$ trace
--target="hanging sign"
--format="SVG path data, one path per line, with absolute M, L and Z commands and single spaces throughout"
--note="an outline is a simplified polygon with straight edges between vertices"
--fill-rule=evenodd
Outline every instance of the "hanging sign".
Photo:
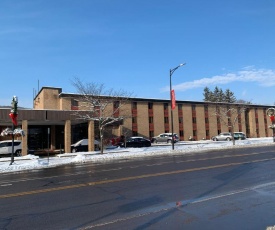
M 171 90 L 171 96 L 172 102 L 172 106 L 171 107 L 173 111 L 176 107 L 175 93 L 175 91 L 173 90 Z

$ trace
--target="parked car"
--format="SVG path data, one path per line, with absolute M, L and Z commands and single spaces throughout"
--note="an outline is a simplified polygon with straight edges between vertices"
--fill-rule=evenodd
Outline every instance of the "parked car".
M 233 135 L 235 140 L 242 140 L 246 139 L 246 135 L 242 132 L 234 132 L 234 134 Z
M 7 155 L 12 154 L 12 140 L 8 140 L 4 141 L 0 141 L 0 155 Z M 21 140 L 14 140 L 14 155 L 17 156 L 21 156 L 22 149 L 22 145 Z
M 211 138 L 213 139 L 211 140 L 216 141 L 230 141 L 232 140 L 232 136 L 230 132 L 223 132 L 218 135 Z
M 151 141 L 143 137 L 135 136 L 137 137 L 132 137 L 128 138 L 126 142 L 126 146 L 124 142 L 120 142 L 119 145 L 120 147 L 150 147 L 151 145 Z
M 232 140 L 232 136 L 230 132 L 223 132 L 216 136 L 212 137 L 212 140 L 215 141 L 230 141 Z M 234 139 L 237 140 L 242 140 L 246 139 L 246 135 L 242 132 L 234 132 L 233 135 Z
M 83 139 L 71 145 L 71 151 L 72 153 L 79 152 L 87 152 L 88 150 L 88 139 Z M 96 151 L 100 149 L 100 142 L 96 140 L 94 140 L 94 148 Z
M 174 133 L 174 135 L 171 134 L 173 133 L 161 133 L 163 134 L 159 134 L 159 135 L 152 138 L 152 142 L 154 143 L 163 142 L 168 143 L 172 143 L 172 139 L 174 142 L 174 143 L 179 141 L 179 139 L 178 135 Z

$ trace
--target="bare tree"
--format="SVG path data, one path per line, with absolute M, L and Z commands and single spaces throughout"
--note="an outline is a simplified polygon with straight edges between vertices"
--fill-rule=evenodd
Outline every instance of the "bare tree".
M 233 133 L 234 135 L 236 125 L 241 123 L 241 114 L 245 112 L 248 107 L 248 104 L 222 104 L 218 103 L 220 104 L 216 104 L 216 109 L 214 115 L 219 119 L 221 123 L 228 127 L 228 128 L 230 131 L 231 132 L 233 145 L 235 145 L 235 141 Z
M 85 83 L 78 78 L 73 78 L 72 84 L 75 88 L 77 92 L 80 96 L 79 103 L 80 110 L 76 111 L 75 114 L 77 116 L 81 119 L 88 121 L 94 121 L 98 122 L 99 133 L 100 139 L 101 148 L 101 153 L 103 153 L 104 141 L 104 130 L 108 127 L 112 125 L 117 124 L 123 121 L 123 120 L 131 117 L 131 111 L 123 110 L 123 106 L 125 106 L 128 101 L 131 94 L 123 90 L 106 89 L 104 84 L 92 83 Z

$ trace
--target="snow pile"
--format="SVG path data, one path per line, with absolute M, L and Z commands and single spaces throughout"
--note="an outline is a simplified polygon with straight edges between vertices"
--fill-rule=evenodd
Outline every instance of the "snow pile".
M 71 164 L 83 163 L 88 162 L 104 162 L 117 160 L 121 159 L 142 158 L 154 156 L 158 155 L 159 156 L 184 154 L 189 153 L 196 153 L 209 150 L 210 149 L 235 148 L 246 147 L 252 145 L 269 145 L 274 144 L 272 137 L 267 138 L 251 138 L 244 140 L 237 140 L 234 147 L 231 142 L 223 141 L 218 142 L 210 141 L 195 141 L 185 142 L 183 141 L 175 144 L 173 151 L 170 145 L 164 144 L 156 145 L 152 145 L 152 147 L 140 148 L 123 148 L 109 149 L 105 150 L 104 154 L 100 154 L 100 152 L 85 152 L 65 154 L 61 154 L 54 157 L 44 158 L 39 158 L 38 156 L 30 155 L 25 156 L 21 157 L 15 157 L 14 162 L 10 165 L 10 158 L 0 158 L 0 173 L 15 172 L 25 170 L 33 170 L 37 169 L 55 167 L 60 165 Z

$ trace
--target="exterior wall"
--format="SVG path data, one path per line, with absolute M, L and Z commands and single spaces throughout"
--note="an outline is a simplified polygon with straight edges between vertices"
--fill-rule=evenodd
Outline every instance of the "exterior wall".
M 154 136 L 156 136 L 162 133 L 164 133 L 164 107 L 163 103 L 154 103 L 153 109 L 154 111 Z
M 179 121 L 178 110 L 178 106 L 176 106 L 176 107 L 173 111 L 173 132 L 179 135 Z M 170 127 L 169 131 L 172 132 L 171 114 L 171 107 L 169 104 L 169 127 Z
M 196 108 L 196 118 L 197 128 L 196 126 L 197 130 L 197 140 L 199 140 L 206 139 L 205 122 L 205 116 L 204 105 L 197 105 Z
M 71 100 L 70 98 L 60 98 L 60 108 L 58 109 L 63 110 L 70 110 L 72 109 Z
M 123 120 L 123 124 L 121 128 L 119 130 L 118 136 L 123 135 L 126 137 L 132 136 L 132 120 L 131 113 L 132 107 L 131 102 L 126 103 L 128 104 L 123 105 L 120 111 L 120 114 L 123 116 L 125 116 L 125 119 Z
M 222 117 L 221 120 L 221 132 L 229 132 L 228 122 L 225 117 Z M 226 106 L 220 106 L 220 109 L 225 110 L 226 110 L 228 109 L 224 107 Z
M 56 110 L 60 109 L 59 104 L 60 100 L 59 99 L 59 89 L 51 88 L 44 88 L 44 89 L 40 91 L 40 92 L 37 96 L 34 102 L 34 109 L 49 109 Z
M 246 125 L 245 112 L 242 112 L 240 116 L 241 116 L 241 122 L 240 126 L 241 124 L 241 129 L 239 129 L 237 130 L 245 133 L 246 133 Z
M 258 125 L 259 129 L 259 137 L 264 137 L 266 136 L 265 131 L 265 125 L 264 118 L 263 114 L 264 114 L 262 109 L 258 109 L 258 121 L 259 127 Z M 263 128 L 260 128 L 261 127 Z
M 253 108 L 249 110 L 248 115 L 249 119 L 248 124 L 249 122 L 250 133 L 249 137 L 253 138 L 257 137 L 256 128 L 255 113 L 255 109 Z
M 190 136 L 193 137 L 193 133 L 192 118 L 192 109 L 191 104 L 183 104 L 183 118 L 184 134 L 184 140 L 187 141 Z
M 218 134 L 218 129 L 217 118 L 215 114 L 216 108 L 216 106 L 214 105 L 208 105 L 208 112 L 209 126 L 210 138 Z
M 138 102 L 137 105 L 138 114 L 137 118 L 138 130 L 138 135 L 146 137 L 149 137 L 149 124 L 148 107 L 148 103 L 146 102 Z

